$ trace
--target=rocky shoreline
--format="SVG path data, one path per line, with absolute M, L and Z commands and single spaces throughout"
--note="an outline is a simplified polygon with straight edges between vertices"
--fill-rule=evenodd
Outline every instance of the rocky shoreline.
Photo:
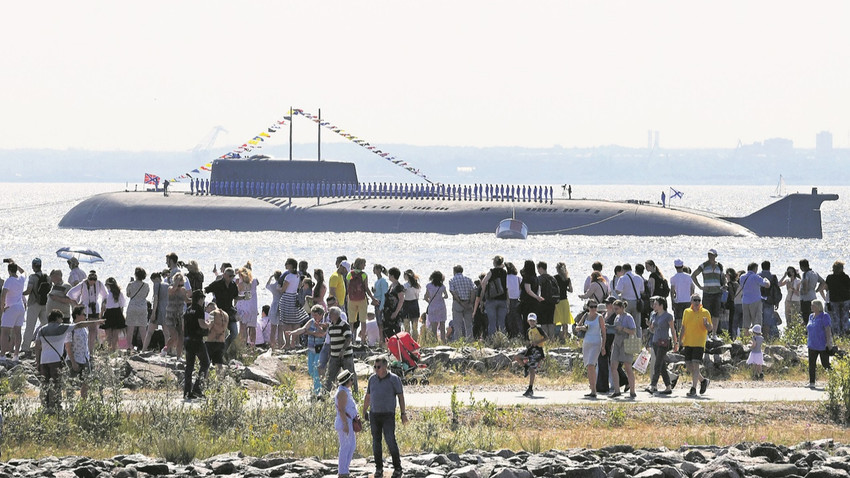
M 521 368 L 510 358 L 524 349 L 498 349 L 483 347 L 463 347 L 439 346 L 421 349 L 422 362 L 432 368 L 436 366 L 463 373 L 471 371 L 482 374 L 510 371 L 521 376 Z M 165 383 L 182 383 L 185 366 L 183 362 L 172 357 L 164 358 L 152 351 L 139 354 L 109 358 L 111 367 L 116 373 L 125 389 L 157 388 Z M 248 388 L 261 390 L 280 384 L 276 376 L 281 372 L 298 370 L 299 364 L 306 367 L 306 361 L 302 359 L 306 349 L 288 353 L 268 350 L 260 354 L 251 365 L 245 365 L 235 360 L 230 361 L 230 367 Z M 727 379 L 738 370 L 745 369 L 750 348 L 739 343 L 724 344 L 720 341 L 709 341 L 703 361 L 703 374 L 713 379 Z M 764 370 L 786 370 L 808 359 L 807 350 L 804 345 L 793 348 L 780 345 L 769 345 L 764 347 Z M 566 373 L 575 369 L 583 369 L 583 361 L 580 347 L 551 347 L 547 353 L 547 360 Z M 39 378 L 31 358 L 17 363 L 9 361 L 0 363 L 0 379 L 18 373 L 23 374 L 32 388 L 40 387 Z M 359 345 L 355 350 L 355 369 L 358 375 L 366 379 L 371 372 L 370 364 L 382 351 Z M 668 369 L 678 374 L 685 370 L 684 356 L 670 352 L 666 357 Z
M 539 453 L 505 450 L 491 452 L 475 451 L 441 454 L 427 453 L 403 456 L 403 477 L 430 478 L 529 478 L 537 477 L 596 478 L 698 478 L 791 477 L 826 478 L 850 476 L 850 446 L 824 439 L 788 447 L 766 443 L 741 443 L 730 447 L 710 446 L 683 446 L 674 451 L 665 448 L 635 449 L 628 445 L 617 445 L 596 449 L 551 450 Z M 262 457 L 251 457 L 235 452 L 195 461 L 186 465 L 170 463 L 141 455 L 120 455 L 104 460 L 73 456 L 61 458 L 51 457 L 35 460 L 15 459 L 0 463 L 0 477 L 88 478 L 130 478 L 187 476 L 202 477 L 225 476 L 234 477 L 251 477 L 320 478 L 336 476 L 336 461 L 313 458 L 296 458 L 280 454 L 273 454 Z M 372 476 L 375 464 L 365 458 L 354 458 L 350 475 L 357 477 Z

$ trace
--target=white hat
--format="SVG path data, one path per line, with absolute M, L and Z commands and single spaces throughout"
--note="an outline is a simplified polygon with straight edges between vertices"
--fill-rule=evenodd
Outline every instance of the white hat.
M 534 313 L 529 313 L 527 319 L 528 322 L 533 321 L 537 322 L 537 315 Z
M 757 324 L 753 326 L 751 330 L 754 334 L 760 334 L 762 333 L 762 329 L 761 325 Z
M 347 261 L 343 261 L 339 264 L 343 267 L 348 271 L 350 272 L 351 270 L 351 266 L 349 262 Z
M 677 259 L 675 260 L 674 261 L 674 267 L 683 267 L 684 265 L 683 261 L 681 259 Z
M 718 255 L 716 249 L 712 248 L 707 251 L 708 255 L 709 254 L 716 256 Z

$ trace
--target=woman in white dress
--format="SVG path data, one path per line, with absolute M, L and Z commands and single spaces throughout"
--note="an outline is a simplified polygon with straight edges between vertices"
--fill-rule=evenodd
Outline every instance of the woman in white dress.
M 6 361 L 5 353 L 13 353 L 13 360 L 18 362 L 22 339 L 21 329 L 24 323 L 26 307 L 23 297 L 23 292 L 26 286 L 27 277 L 23 274 L 24 270 L 14 263 L 8 263 L 8 269 L 9 277 L 3 284 L 0 301 L 3 305 L 3 312 L 0 324 L 0 361 Z

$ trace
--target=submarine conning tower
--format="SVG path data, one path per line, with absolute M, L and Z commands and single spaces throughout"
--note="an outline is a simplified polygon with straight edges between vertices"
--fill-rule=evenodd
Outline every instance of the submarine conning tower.
M 817 188 L 813 186 L 811 194 L 790 194 L 775 202 L 745 217 L 727 217 L 722 219 L 741 225 L 760 236 L 771 237 L 788 237 L 821 239 L 823 235 L 822 228 L 821 206 L 824 201 L 835 201 L 840 197 L 836 194 L 820 194 Z

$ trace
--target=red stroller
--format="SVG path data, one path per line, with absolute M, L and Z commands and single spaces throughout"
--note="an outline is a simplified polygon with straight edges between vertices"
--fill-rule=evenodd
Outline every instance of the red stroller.
M 421 358 L 419 351 L 420 347 L 418 343 L 406 332 L 400 332 L 392 336 L 387 341 L 388 349 L 395 359 L 391 361 L 389 365 L 390 371 L 399 376 L 403 384 L 409 384 L 414 385 L 418 384 L 425 385 L 429 384 L 428 376 L 430 373 L 426 365 L 419 362 Z

